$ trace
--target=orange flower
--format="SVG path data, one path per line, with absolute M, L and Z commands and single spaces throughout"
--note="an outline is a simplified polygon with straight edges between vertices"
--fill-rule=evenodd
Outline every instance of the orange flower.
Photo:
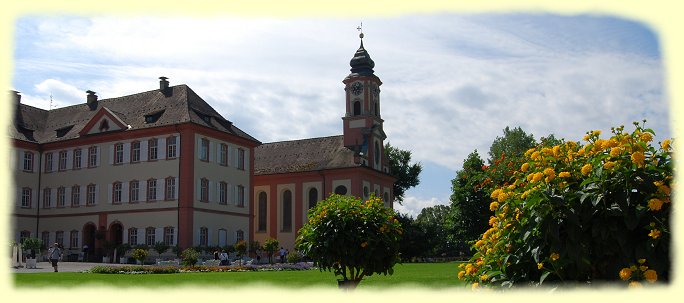
M 644 272 L 644 277 L 647 281 L 651 283 L 655 283 L 657 280 L 657 275 L 656 271 L 651 269 Z
M 637 152 L 632 153 L 631 158 L 632 162 L 636 164 L 638 168 L 644 165 L 645 156 L 644 155 L 642 152 L 637 151 Z
M 368 242 L 363 242 L 362 244 L 361 242 L 361 247 L 364 248 L 368 246 Z
M 624 281 L 628 280 L 631 276 L 632 274 L 632 270 L 628 268 L 623 268 L 619 273 L 619 277 Z
M 663 201 L 659 199 L 655 198 L 648 200 L 648 208 L 653 211 L 657 211 L 661 209 L 663 204 Z

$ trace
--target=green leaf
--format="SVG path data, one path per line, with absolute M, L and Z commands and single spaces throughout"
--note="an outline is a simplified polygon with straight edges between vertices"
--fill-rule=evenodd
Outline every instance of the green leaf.
M 541 276 L 539 281 L 539 285 L 540 283 L 541 285 L 548 276 L 551 272 L 549 271 L 545 271 Z

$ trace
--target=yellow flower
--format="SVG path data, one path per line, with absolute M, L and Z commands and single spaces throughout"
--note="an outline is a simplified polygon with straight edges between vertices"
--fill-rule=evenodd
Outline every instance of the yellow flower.
M 616 162 L 612 161 L 611 161 L 604 163 L 604 169 L 611 169 L 615 166 Z
M 490 210 L 493 211 L 495 211 L 497 208 L 498 210 L 499 204 L 498 202 L 494 201 L 495 202 L 491 202 L 490 206 Z
M 493 199 L 496 199 L 501 192 L 501 189 L 498 188 L 496 189 L 492 192 L 490 197 Z
M 543 262 L 542 264 L 541 262 L 537 264 L 538 269 L 541 270 L 543 267 Z
M 669 196 L 671 193 L 671 188 L 666 185 L 658 185 L 658 191 L 663 193 L 664 194 Z
M 656 271 L 651 269 L 646 271 L 645 270 L 644 277 L 647 281 L 651 283 L 655 283 L 657 280 L 657 273 Z
M 552 150 L 553 152 L 553 156 L 557 158 L 559 154 L 560 148 L 560 146 L 556 145 L 558 146 L 554 146 Z
M 476 247 L 482 247 L 480 246 L 484 245 L 484 241 L 482 240 L 478 240 L 475 244 Z
M 559 174 L 560 179 L 561 178 L 567 178 L 571 176 L 572 175 L 568 172 L 565 171 L 561 172 Z
M 639 269 L 643 272 L 647 271 L 648 267 L 649 266 L 642 265 L 638 267 L 640 268 Z
M 479 284 L 478 282 L 474 282 L 471 286 L 471 290 L 477 290 L 479 288 Z
M 632 162 L 636 164 L 638 168 L 644 165 L 645 156 L 644 155 L 642 152 L 637 151 L 637 152 L 632 153 L 631 158 Z
M 523 172 L 527 172 L 527 169 L 528 171 L 530 165 L 528 164 L 530 163 L 526 163 L 522 164 L 522 165 L 520 169 Z
M 551 260 L 553 261 L 557 261 L 560 257 L 558 253 L 552 253 L 550 256 Z
M 642 286 L 642 284 L 640 282 L 636 281 L 631 281 L 628 286 L 631 288 L 641 288 Z
M 516 186 L 515 184 L 511 184 L 513 185 L 509 185 L 507 189 L 511 191 L 515 190 Z
M 587 175 L 592 171 L 592 165 L 590 164 L 585 164 L 581 169 L 581 173 L 586 176 Z
M 623 268 L 619 273 L 619 277 L 624 281 L 628 280 L 631 276 L 632 274 L 632 270 L 629 268 Z
M 508 198 L 509 194 L 503 192 L 499 194 L 497 198 L 498 200 L 498 202 L 503 202 Z
M 592 133 L 592 135 L 597 136 L 598 136 L 602 133 L 601 132 L 600 130 L 594 130 Z
M 536 151 L 532 153 L 531 158 L 535 160 L 538 160 L 540 157 L 540 155 L 538 151 Z
M 482 281 L 486 281 L 488 279 L 488 275 L 486 274 L 484 274 L 480 276 L 480 280 Z
M 534 177 L 534 173 L 531 173 L 527 175 L 526 179 L 528 182 L 532 182 L 532 181 Z
M 497 225 L 496 224 L 498 220 L 496 217 L 492 216 L 491 216 L 488 223 L 489 223 L 490 227 L 491 226 Z
M 458 275 L 458 279 L 461 280 L 462 280 L 465 274 L 465 271 L 459 271 Z
M 671 140 L 667 139 L 665 140 L 661 143 L 661 145 L 662 149 L 667 150 L 670 148 Z
M 640 264 L 644 264 L 646 261 L 646 259 L 639 259 L 638 262 Z
M 541 172 L 536 172 L 538 173 L 535 173 L 533 177 L 531 182 L 538 182 L 542 179 L 543 175 Z
M 651 211 L 657 211 L 661 209 L 663 204 L 663 201 L 659 199 L 655 198 L 648 200 L 648 206 Z
M 361 242 L 361 247 L 364 248 L 368 246 L 368 242 L 363 242 L 362 244 Z
M 660 237 L 661 233 L 658 229 L 652 229 L 648 235 L 654 239 L 656 239 Z
M 578 150 L 577 154 L 581 156 L 583 156 L 585 153 L 585 147 L 583 147 L 579 150 Z
M 649 133 L 642 133 L 640 136 L 640 140 L 644 142 L 650 142 L 652 139 L 652 135 Z

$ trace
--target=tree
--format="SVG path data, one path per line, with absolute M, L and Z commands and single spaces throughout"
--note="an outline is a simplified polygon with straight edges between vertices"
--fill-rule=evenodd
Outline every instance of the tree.
M 243 257 L 247 250 L 247 245 L 246 241 L 242 240 L 241 240 L 237 242 L 236 243 L 234 246 L 237 256 L 240 261 L 240 266 L 242 263 L 242 255 Z
M 508 126 L 503 131 L 503 137 L 497 137 L 490 146 L 489 155 L 490 164 L 496 159 L 500 159 L 503 155 L 510 158 L 520 157 L 525 152 L 536 145 L 533 135 L 525 133 L 519 126 L 511 130 Z
M 427 250 L 427 238 L 425 233 L 415 221 L 414 219 L 407 215 L 399 213 L 396 217 L 401 225 L 403 232 L 399 247 L 400 256 L 403 261 L 409 261 L 417 257 L 424 256 Z
M 333 271 L 335 275 L 343 278 L 338 282 L 339 288 L 354 289 L 365 276 L 370 276 L 374 274 L 392 274 L 394 265 L 399 261 L 399 245 L 402 232 L 400 222 L 395 218 L 396 214 L 392 209 L 385 207 L 383 201 L 373 195 L 365 202 L 358 198 L 333 194 L 309 211 L 308 223 L 301 228 L 296 239 L 296 249 L 311 259 L 320 270 Z
M 446 219 L 445 229 L 449 231 L 447 237 L 450 242 L 454 243 L 455 251 L 462 255 L 469 255 L 469 242 L 476 240 L 488 227 L 487 223 L 490 213 L 488 206 L 487 192 L 486 187 L 491 180 L 485 174 L 485 165 L 476 150 L 469 154 L 462 167 L 456 174 L 456 178 L 452 180 L 452 194 L 450 198 L 451 206 L 449 213 Z
M 161 254 L 167 251 L 170 247 L 171 246 L 162 241 L 158 241 L 160 242 L 156 242 L 153 247 L 156 252 L 158 252 L 159 257 L 161 258 Z
M 426 237 L 427 250 L 426 252 L 428 256 L 441 256 L 454 253 L 452 246 L 447 236 L 447 232 L 445 228 L 446 219 L 450 211 L 450 207 L 446 205 L 434 205 L 436 206 L 423 208 L 420 213 L 416 218 L 415 222 L 422 230 Z
M 28 258 L 35 259 L 36 257 L 36 251 L 41 251 L 39 250 L 43 247 L 43 243 L 41 239 L 33 237 L 28 237 L 30 238 L 25 238 L 22 243 L 22 249 L 30 251 L 30 254 L 26 257 Z
M 258 252 L 259 251 L 263 249 L 263 248 L 259 242 L 260 241 L 250 241 L 249 244 L 249 248 L 248 250 L 250 254 L 254 254 L 256 257 L 256 255 Z
M 399 149 L 392 146 L 388 143 L 385 144 L 385 154 L 388 160 L 389 164 L 390 175 L 396 178 L 393 187 L 393 194 L 396 200 L 401 204 L 403 201 L 405 191 L 412 187 L 416 186 L 420 183 L 419 176 L 422 170 L 421 164 L 419 163 L 410 164 L 411 158 L 411 152 L 409 151 Z
M 265 240 L 264 245 L 264 250 L 267 252 L 268 256 L 269 264 L 272 264 L 272 257 L 274 253 L 278 250 L 279 245 L 279 241 L 270 237 Z
M 144 265 L 144 261 L 147 257 L 148 256 L 148 252 L 147 249 L 138 248 L 134 250 L 132 254 L 132 257 L 136 260 L 142 265 Z

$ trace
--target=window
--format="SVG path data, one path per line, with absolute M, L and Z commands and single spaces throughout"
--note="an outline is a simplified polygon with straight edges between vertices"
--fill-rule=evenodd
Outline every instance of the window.
M 129 201 L 132 203 L 138 202 L 139 200 L 139 181 L 135 180 L 132 180 L 129 185 L 130 197 Z
M 98 148 L 95 146 L 93 146 L 88 148 L 88 167 L 96 167 L 98 162 L 97 160 L 98 154 L 97 156 Z
M 240 185 L 238 185 L 237 188 L 237 206 L 240 207 L 244 207 L 244 196 L 244 186 Z
M 65 188 L 63 187 L 58 187 L 57 190 L 57 196 L 56 207 L 61 208 L 65 207 Z
M 118 143 L 114 145 L 114 164 L 119 164 L 123 163 L 124 159 L 124 147 L 123 143 Z
M 55 242 L 63 246 L 64 244 L 64 232 L 62 231 L 57 231 L 55 237 L 56 237 Z
M 200 183 L 200 201 L 203 202 L 208 202 L 209 198 L 209 183 L 208 179 L 204 178 L 202 178 Z
M 199 245 L 202 246 L 208 246 L 208 230 L 206 227 L 202 227 L 200 228 Z
M 309 190 L 308 205 L 308 209 L 314 208 L 316 205 L 318 201 L 318 192 L 316 188 L 312 188 Z
M 78 207 L 80 204 L 80 186 L 76 185 L 74 185 L 73 187 L 72 185 L 71 196 L 71 206 L 74 207 Z
M 21 207 L 22 208 L 31 208 L 32 195 L 32 191 L 31 188 L 24 187 L 23 189 L 22 187 Z
M 364 186 L 363 189 L 363 193 L 364 199 L 368 199 L 369 195 L 369 188 L 366 186 Z
M 361 113 L 361 105 L 360 101 L 355 101 L 353 104 L 353 115 L 360 115 Z
M 200 160 L 207 161 L 209 161 L 209 140 L 205 138 L 202 138 L 201 140 L 200 153 Z
M 244 241 L 244 231 L 240 230 L 237 230 L 236 233 L 236 243 L 240 241 Z
M 375 141 L 374 148 L 375 146 L 374 155 L 375 164 L 377 167 L 380 163 L 381 150 L 379 146 L 378 141 Z
M 78 231 L 74 230 L 73 229 L 70 233 L 70 248 L 79 248 L 79 242 Z
M 81 167 L 81 149 L 75 149 L 73 152 L 73 169 L 80 169 Z
M 67 164 L 67 151 L 60 151 L 59 154 L 58 170 L 61 171 L 62 171 L 66 170 Z
M 45 154 L 45 166 L 44 171 L 46 172 L 50 172 L 52 171 L 53 159 L 53 154 L 50 152 L 49 152 Z
M 89 184 L 87 187 L 86 200 L 86 206 L 90 206 L 95 205 L 96 201 L 96 185 L 92 184 Z
M 258 198 L 258 231 L 261 232 L 265 232 L 267 227 L 267 194 L 264 192 L 260 192 Z
M 167 245 L 172 246 L 174 245 L 173 241 L 174 237 L 174 228 L 172 227 L 165 227 L 164 230 L 164 236 L 163 234 L 164 239 L 164 243 Z
M 112 188 L 112 203 L 117 204 L 121 203 L 122 199 L 122 183 L 120 182 L 114 182 Z
M 292 194 L 290 190 L 284 190 L 282 197 L 282 232 L 290 232 L 292 229 Z
M 147 201 L 155 201 L 157 198 L 157 193 L 156 186 L 157 188 L 157 183 L 156 179 L 149 179 L 147 182 Z
M 223 166 L 227 166 L 228 164 L 228 147 L 225 143 L 220 144 L 219 164 Z
M 129 228 L 128 231 L 128 244 L 132 245 L 136 245 L 138 242 L 138 229 L 136 228 Z
M 140 160 L 140 149 L 141 149 L 139 141 L 135 141 L 131 143 L 131 161 L 132 163 L 139 162 Z
M 241 170 L 243 170 L 246 168 L 244 167 L 245 161 L 245 153 L 244 149 L 240 149 L 242 148 L 238 149 L 238 159 L 237 168 Z
M 171 159 L 172 158 L 176 158 L 177 156 L 177 138 L 176 136 L 172 136 L 167 138 L 166 143 L 167 144 L 166 149 L 167 149 L 166 154 L 167 158 Z
M 347 193 L 347 189 L 346 186 L 342 185 L 340 185 L 336 187 L 334 191 L 335 194 L 344 195 L 348 194 Z
M 176 185 L 175 178 L 173 177 L 167 177 L 165 181 L 165 200 L 174 200 L 177 198 L 175 197 Z
M 45 188 L 43 194 L 43 207 L 44 209 L 51 208 L 51 189 L 49 188 Z
M 49 232 L 47 231 L 43 231 L 41 234 L 41 239 L 44 247 L 49 245 L 50 242 L 49 237 Z
M 148 246 L 152 246 L 156 243 L 155 240 L 155 228 L 153 227 L 147 227 L 145 230 L 145 244 Z
M 148 160 L 152 161 L 153 160 L 157 160 L 158 158 L 158 139 L 154 138 L 153 138 L 149 140 L 148 141 Z
M 25 171 L 32 172 L 33 170 L 33 154 L 34 153 L 25 151 L 23 154 L 23 170 Z
M 219 204 L 227 205 L 228 193 L 228 185 L 227 183 L 222 181 L 222 182 L 219 183 Z

